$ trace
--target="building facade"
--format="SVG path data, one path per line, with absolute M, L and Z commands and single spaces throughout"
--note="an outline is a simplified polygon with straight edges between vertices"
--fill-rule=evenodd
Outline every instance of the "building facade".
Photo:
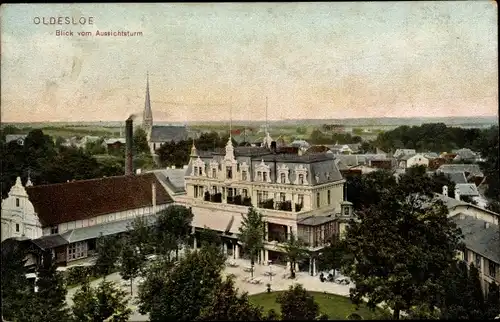
M 312 254 L 321 250 L 332 236 L 341 234 L 345 227 L 347 220 L 352 214 L 352 206 L 344 200 L 344 181 L 330 154 L 306 155 L 279 153 L 274 141 L 270 148 L 254 147 L 233 147 L 230 138 L 224 152 L 213 152 L 197 151 L 193 144 L 190 161 L 186 171 L 185 181 L 186 195 L 176 198 L 176 202 L 191 207 L 194 216 L 193 225 L 196 229 L 208 228 L 222 233 L 226 249 L 237 258 L 243 252 L 237 239 L 242 221 L 251 205 L 265 216 L 265 249 L 258 260 L 264 264 L 271 262 L 284 264 L 282 246 L 292 233 L 305 242 Z M 315 274 L 315 262 L 312 256 L 308 266 L 306 262 L 301 269 L 309 269 L 311 274 Z

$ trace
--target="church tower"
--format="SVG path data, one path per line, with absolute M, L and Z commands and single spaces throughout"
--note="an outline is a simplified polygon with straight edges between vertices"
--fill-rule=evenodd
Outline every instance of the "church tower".
M 147 74 L 147 84 L 146 88 L 145 105 L 143 115 L 143 126 L 147 134 L 148 133 L 149 133 L 152 127 L 153 123 L 153 119 L 150 100 L 149 83 L 149 74 Z

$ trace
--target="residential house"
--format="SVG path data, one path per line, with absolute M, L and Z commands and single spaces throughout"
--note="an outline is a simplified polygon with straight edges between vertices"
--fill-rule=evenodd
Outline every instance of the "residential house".
M 450 180 L 456 184 L 467 184 L 468 182 L 464 172 L 460 172 L 456 171 L 458 172 L 443 172 Z
M 336 144 L 332 146 L 330 146 L 330 149 L 337 152 L 337 150 L 339 154 L 354 154 L 359 152 L 361 144 L 359 143 L 355 143 L 357 144 Z
M 479 269 L 483 290 L 487 292 L 489 283 L 494 281 L 500 285 L 500 237 L 499 222 L 500 214 L 487 210 L 476 205 L 465 202 L 460 199 L 460 193 L 461 189 L 455 192 L 455 198 L 448 197 L 448 189 L 445 185 L 443 188 L 443 194 L 437 194 L 436 197 L 444 202 L 447 207 L 449 212 L 448 216 L 453 220 L 462 231 L 464 238 L 465 247 L 459 256 L 468 263 L 473 263 Z
M 108 152 L 118 151 L 123 148 L 124 148 L 126 143 L 126 139 L 124 138 L 111 138 L 105 140 L 104 143 Z
M 331 152 L 329 148 L 327 146 L 323 145 L 316 145 L 312 146 L 305 151 L 304 155 L 316 154 L 321 153 Z
M 456 153 L 451 153 L 445 152 L 440 154 L 440 158 L 444 158 L 448 163 L 450 163 L 454 160 L 457 155 Z
M 374 160 L 370 160 L 369 163 L 370 167 L 378 169 L 390 170 L 394 168 L 396 163 L 394 159 L 372 159 Z
M 229 139 L 224 151 L 199 151 L 193 146 L 185 178 L 186 195 L 176 197 L 176 202 L 191 207 L 194 216 L 193 223 L 196 233 L 205 227 L 222 233 L 224 252 L 236 258 L 242 255 L 243 251 L 238 240 L 238 233 L 244 216 L 248 211 L 248 206 L 253 205 L 265 217 L 265 248 L 259 256 L 259 262 L 266 264 L 270 260 L 275 264 L 287 262 L 280 246 L 292 233 L 306 242 L 311 253 L 316 253 L 326 246 L 328 239 L 332 236 L 342 234 L 352 213 L 352 205 L 344 200 L 344 181 L 331 155 L 325 154 L 304 155 L 281 153 L 274 142 L 269 149 L 258 147 L 233 147 Z M 316 272 L 315 258 L 311 257 L 308 262 L 299 264 L 299 269 L 308 270 L 313 276 Z
M 442 165 L 448 163 L 448 161 L 444 158 L 439 157 L 437 158 L 431 158 L 429 159 L 429 163 L 428 168 L 432 170 L 436 170 Z
M 407 160 L 406 161 L 406 168 L 410 168 L 414 166 L 423 166 L 428 167 L 429 161 L 429 159 L 427 158 L 422 154 L 419 153 L 414 155 L 409 156 Z
M 394 158 L 399 159 L 403 156 L 406 155 L 414 155 L 416 154 L 416 150 L 414 149 L 398 149 L 394 152 L 393 156 Z
M 474 183 L 478 186 L 484 179 L 484 175 L 480 168 L 478 164 L 442 164 L 437 170 L 437 172 L 445 173 L 456 172 L 464 172 L 467 179 L 467 182 Z
M 456 154 L 455 158 L 454 159 L 455 162 L 475 162 L 478 157 L 476 153 L 475 153 L 471 150 L 467 148 L 462 148 L 464 149 L 455 150 L 451 151 Z
M 459 183 L 455 185 L 455 189 L 458 189 L 459 192 L 461 197 L 465 196 L 471 198 L 480 196 L 477 186 L 475 184 L 465 183 Z
M 98 179 L 75 181 L 68 183 L 22 187 L 19 177 L 7 200 L 2 201 L 2 239 L 23 236 L 33 239 L 34 245 L 51 245 L 54 256 L 59 264 L 66 265 L 85 258 L 95 251 L 95 242 L 99 236 L 126 232 L 131 222 L 138 216 L 150 216 L 172 204 L 173 199 L 153 172 L 144 174 L 102 178 Z
M 16 141 L 18 145 L 24 145 L 24 141 L 27 136 L 26 134 L 7 134 L 6 137 L 6 143 L 9 143 L 13 141 Z

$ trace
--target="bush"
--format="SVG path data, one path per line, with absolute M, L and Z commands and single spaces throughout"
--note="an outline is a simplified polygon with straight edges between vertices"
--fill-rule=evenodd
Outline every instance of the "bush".
M 95 274 L 94 266 L 76 266 L 69 268 L 66 272 L 66 284 L 69 285 L 74 285 L 83 283 L 87 277 L 88 278 L 93 277 Z
M 362 320 L 362 318 L 359 314 L 355 313 L 352 313 L 348 315 L 347 318 L 349 320 Z

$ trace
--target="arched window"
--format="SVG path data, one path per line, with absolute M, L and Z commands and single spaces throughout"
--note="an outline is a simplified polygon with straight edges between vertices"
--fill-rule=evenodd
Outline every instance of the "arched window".
M 281 173 L 280 178 L 280 180 L 282 184 L 286 183 L 286 177 L 285 173 Z
M 299 174 L 299 181 L 298 179 L 299 184 L 304 184 L 304 175 L 303 174 Z

